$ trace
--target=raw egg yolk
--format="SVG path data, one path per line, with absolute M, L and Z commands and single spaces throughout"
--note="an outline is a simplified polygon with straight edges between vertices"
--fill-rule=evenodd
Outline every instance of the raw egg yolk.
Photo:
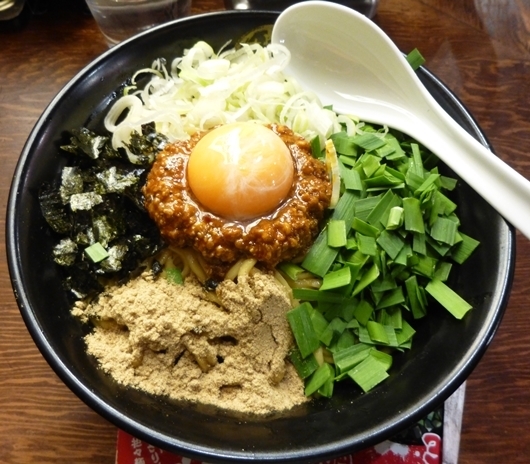
M 288 148 L 281 138 L 269 128 L 256 123 L 245 122 L 223 125 L 209 132 L 201 138 L 192 150 L 189 160 L 187 174 L 190 189 L 205 209 L 226 219 L 243 221 L 263 216 L 271 212 L 286 198 L 293 184 L 294 172 L 293 158 Z

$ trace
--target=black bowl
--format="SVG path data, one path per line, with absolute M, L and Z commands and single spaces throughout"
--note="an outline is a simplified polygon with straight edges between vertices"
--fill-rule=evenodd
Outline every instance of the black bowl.
M 268 461 L 273 462 L 311 462 L 346 454 L 391 437 L 438 406 L 466 379 L 485 351 L 501 320 L 507 302 L 514 269 L 514 230 L 466 184 L 462 183 L 455 194 L 465 231 L 481 241 L 479 249 L 455 274 L 454 285 L 462 296 L 473 303 L 474 309 L 460 322 L 441 309 L 434 306 L 419 328 L 412 351 L 395 362 L 389 379 L 369 393 L 362 395 L 352 388 L 339 388 L 331 400 L 316 400 L 281 416 L 260 420 L 241 420 L 230 415 L 174 402 L 121 386 L 99 370 L 94 359 L 86 355 L 83 337 L 88 328 L 70 314 L 69 300 L 61 285 L 60 274 L 51 258 L 52 236 L 40 212 L 37 193 L 41 184 L 58 178 L 66 159 L 58 152 L 69 130 L 84 125 L 100 131 L 102 115 L 122 83 L 136 70 L 150 64 L 154 58 L 176 56 L 200 38 L 217 47 L 251 30 L 274 22 L 276 13 L 234 11 L 192 17 L 155 28 L 109 50 L 80 72 L 53 100 L 37 123 L 24 148 L 14 176 L 7 213 L 7 251 L 12 283 L 20 311 L 35 342 L 55 372 L 80 398 L 104 417 L 131 434 L 170 451 L 212 462 Z M 426 69 L 420 69 L 419 74 L 426 87 L 456 121 L 488 147 L 487 141 L 474 120 L 454 95 Z

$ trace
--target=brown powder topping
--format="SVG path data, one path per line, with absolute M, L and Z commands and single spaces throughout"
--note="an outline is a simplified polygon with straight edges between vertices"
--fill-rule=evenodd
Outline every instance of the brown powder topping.
M 184 285 L 172 284 L 162 277 L 154 280 L 150 274 L 145 274 L 123 286 L 114 287 L 100 296 L 97 301 L 85 307 L 74 308 L 73 313 L 84 321 L 93 321 L 96 329 L 85 338 L 88 352 L 97 358 L 102 368 L 120 383 L 154 394 L 239 412 L 262 415 L 289 409 L 306 401 L 303 391 L 303 382 L 286 358 L 293 343 L 292 335 L 285 314 L 291 307 L 289 297 L 279 283 L 271 275 L 256 273 L 250 276 L 240 276 L 237 282 L 225 281 L 218 285 L 213 299 L 192 276 L 187 278 Z

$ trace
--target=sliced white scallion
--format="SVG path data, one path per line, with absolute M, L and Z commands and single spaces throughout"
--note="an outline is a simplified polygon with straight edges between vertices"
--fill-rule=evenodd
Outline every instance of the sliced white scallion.
M 154 60 L 151 68 L 142 69 L 136 73 L 126 94 L 115 101 L 104 122 L 105 126 L 112 134 L 113 148 L 124 148 L 133 163 L 136 157 L 126 148 L 133 131 L 140 132 L 143 124 L 154 122 L 157 131 L 167 135 L 169 142 L 188 139 L 195 132 L 208 130 L 220 124 L 241 121 L 253 121 L 284 124 L 308 140 L 318 136 L 322 144 L 332 133 L 341 130 L 341 124 L 346 124 L 348 133 L 358 133 L 359 129 L 354 121 L 325 108 L 313 92 L 304 91 L 295 80 L 282 73 L 290 58 L 289 50 L 280 45 L 243 44 L 237 49 L 226 49 L 216 53 L 206 42 L 199 42 L 184 52 L 183 56 L 174 60 L 168 70 L 163 59 Z M 151 74 L 150 81 L 142 89 L 136 88 L 136 82 L 147 74 Z

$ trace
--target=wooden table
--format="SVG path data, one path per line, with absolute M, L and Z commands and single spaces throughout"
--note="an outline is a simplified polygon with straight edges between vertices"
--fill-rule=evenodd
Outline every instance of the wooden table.
M 427 66 L 459 96 L 485 131 L 498 155 L 530 179 L 530 6 L 528 0 L 382 0 L 375 21 L 391 36 L 404 52 L 418 47 L 427 60 Z M 41 356 L 25 328 L 11 290 L 4 249 L 4 214 L 2 212 L 0 230 L 0 399 L 0 462 L 5 464 L 70 462 L 79 464 L 114 463 L 116 428 L 87 407 L 64 386 Z M 4 210 L 14 168 L 25 141 L 38 117 L 53 97 L 74 74 L 105 50 L 106 46 L 93 20 L 84 7 L 82 1 L 49 0 L 38 4 L 40 13 L 32 16 L 22 30 L 0 33 L 0 205 Z M 527 463 L 530 458 L 530 316 L 530 242 L 518 233 L 516 274 L 509 306 L 501 326 L 485 356 L 468 381 L 460 454 L 460 463 Z M 193 0 L 193 14 L 223 9 L 222 0 Z

